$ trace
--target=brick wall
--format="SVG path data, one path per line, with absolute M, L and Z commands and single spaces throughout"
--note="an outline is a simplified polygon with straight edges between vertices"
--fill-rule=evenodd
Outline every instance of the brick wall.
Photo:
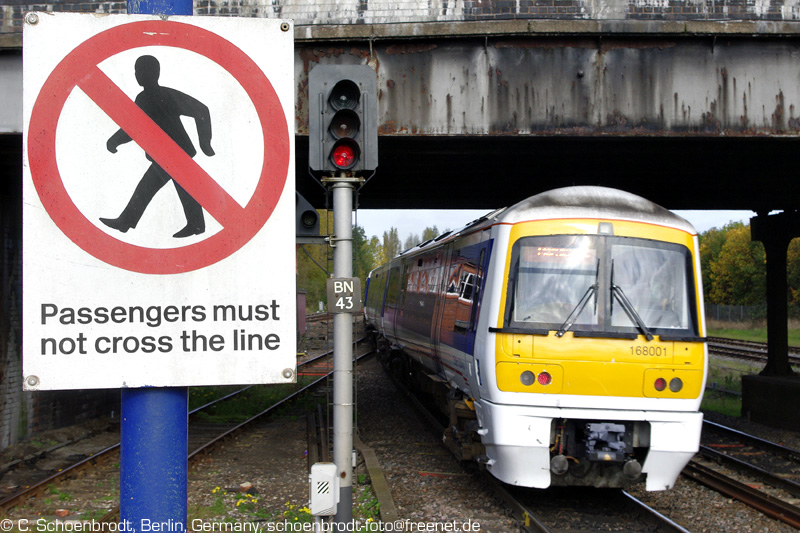
M 195 15 L 206 15 L 281 18 L 293 19 L 296 25 L 337 24 L 372 24 L 406 22 L 463 21 L 517 19 L 635 20 L 746 20 L 789 21 L 800 20 L 800 3 L 796 0 L 723 0 L 717 1 L 675 0 L 220 0 L 195 0 Z M 36 3 L 23 0 L 0 0 L 0 33 L 21 32 L 23 13 L 30 10 L 108 13 L 125 13 L 126 2 L 86 2 L 54 1 L 46 3 Z

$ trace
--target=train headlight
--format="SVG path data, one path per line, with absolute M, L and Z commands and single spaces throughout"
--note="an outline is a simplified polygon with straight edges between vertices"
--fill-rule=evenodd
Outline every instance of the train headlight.
M 520 381 L 523 385 L 528 386 L 532 385 L 536 381 L 536 377 L 534 373 L 530 371 L 524 371 L 520 376 Z
M 537 379 L 539 384 L 544 386 L 549 385 L 552 381 L 552 377 L 548 372 L 544 371 L 539 374 Z
M 660 377 L 655 380 L 654 387 L 656 390 L 660 392 L 665 390 L 667 385 L 667 383 L 665 379 Z
M 681 379 L 676 377 L 672 379 L 671 379 L 669 383 L 669 388 L 672 392 L 676 393 L 680 391 L 683 387 L 683 383 Z

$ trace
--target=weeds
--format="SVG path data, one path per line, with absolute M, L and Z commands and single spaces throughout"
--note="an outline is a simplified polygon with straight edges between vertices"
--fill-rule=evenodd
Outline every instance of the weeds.
M 246 391 L 227 400 L 214 405 L 195 415 L 201 420 L 212 423 L 237 423 L 242 422 L 258 414 L 312 381 L 310 377 L 300 376 L 295 384 L 283 384 L 251 387 Z M 190 404 L 204 405 L 214 398 L 220 397 L 231 392 L 228 387 L 198 387 L 196 392 L 192 389 L 190 395 Z M 280 411 L 276 414 L 281 415 Z

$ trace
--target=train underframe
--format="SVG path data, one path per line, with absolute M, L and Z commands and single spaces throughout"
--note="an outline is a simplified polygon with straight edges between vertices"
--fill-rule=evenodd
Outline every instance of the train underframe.
M 552 486 L 586 486 L 621 488 L 645 481 L 647 490 L 662 490 L 670 488 L 685 465 L 696 451 L 696 440 L 692 443 L 694 432 L 698 437 L 703 416 L 696 413 L 651 413 L 653 419 L 630 420 L 630 412 L 583 409 L 567 409 L 498 405 L 483 401 L 476 402 L 400 350 L 391 348 L 385 340 L 378 340 L 379 360 L 392 374 L 424 395 L 437 407 L 442 423 L 447 424 L 442 441 L 457 458 L 468 466 L 479 465 L 505 483 L 540 488 Z M 652 450 L 654 432 L 660 449 Z M 675 435 L 687 434 L 689 438 L 676 439 Z

